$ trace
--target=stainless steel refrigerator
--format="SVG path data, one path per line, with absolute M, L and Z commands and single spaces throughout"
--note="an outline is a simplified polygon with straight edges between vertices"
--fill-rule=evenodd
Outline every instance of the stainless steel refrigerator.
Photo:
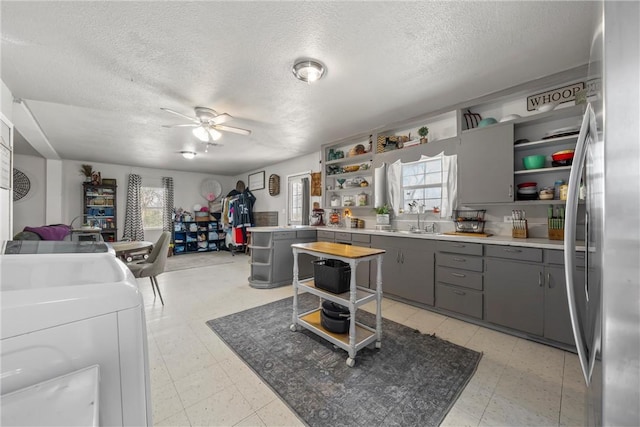
M 565 238 L 565 259 L 568 299 L 577 349 L 587 387 L 586 421 L 588 425 L 623 426 L 640 426 L 640 125 L 640 3 L 604 1 L 592 44 L 587 84 L 589 100 L 579 136 L 569 181 Z M 587 272 L 585 281 L 574 281 L 574 263 L 576 224 L 584 222 L 577 218 L 581 183 L 586 189 L 584 217 Z

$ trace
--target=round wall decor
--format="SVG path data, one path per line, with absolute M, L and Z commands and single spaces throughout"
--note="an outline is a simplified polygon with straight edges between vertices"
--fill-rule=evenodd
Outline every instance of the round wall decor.
M 269 178 L 269 193 L 271 196 L 275 196 L 279 194 L 280 192 L 280 178 L 279 176 L 275 174 L 271 174 Z
M 27 196 L 31 188 L 31 184 L 30 180 L 27 175 L 14 167 L 13 172 L 13 200 L 14 202 L 22 199 Z
M 210 202 L 218 199 L 222 194 L 222 186 L 216 179 L 206 178 L 201 184 L 201 193 L 204 198 Z

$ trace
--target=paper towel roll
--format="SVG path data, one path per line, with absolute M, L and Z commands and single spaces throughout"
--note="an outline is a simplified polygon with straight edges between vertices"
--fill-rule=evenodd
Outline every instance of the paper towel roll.
M 384 162 L 382 165 L 374 170 L 374 182 L 375 186 L 374 203 L 374 207 L 379 207 L 385 205 L 387 202 L 386 196 L 387 192 L 386 177 L 386 165 Z

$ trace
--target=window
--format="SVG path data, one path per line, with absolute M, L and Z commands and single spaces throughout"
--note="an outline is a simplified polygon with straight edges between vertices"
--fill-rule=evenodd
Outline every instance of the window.
M 146 229 L 162 229 L 163 227 L 164 190 L 162 187 L 141 187 L 141 204 L 143 228 Z
M 439 208 L 442 206 L 443 186 L 443 168 L 441 156 L 436 158 L 407 163 L 402 165 L 402 197 L 403 195 L 402 207 L 405 212 L 416 212 L 416 210 L 411 210 L 410 205 L 417 207 L 424 206 L 425 210 L 431 210 L 435 207 Z
M 304 174 L 293 175 L 288 177 L 288 225 L 305 225 L 309 224 L 310 187 L 310 173 L 302 173 Z

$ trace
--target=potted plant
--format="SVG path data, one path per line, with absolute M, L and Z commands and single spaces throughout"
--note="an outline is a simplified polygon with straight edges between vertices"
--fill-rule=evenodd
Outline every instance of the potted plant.
M 91 165 L 86 164 L 82 164 L 81 166 L 80 173 L 84 175 L 85 177 L 85 181 L 87 182 L 91 182 L 92 178 L 93 170 Z
M 429 131 L 428 127 L 424 126 L 418 130 L 418 134 L 420 135 L 420 143 L 423 144 L 428 142 L 427 136 Z
M 376 223 L 379 225 L 389 225 L 390 223 L 390 208 L 386 203 L 385 205 L 378 207 L 374 208 L 374 209 L 376 213 Z

